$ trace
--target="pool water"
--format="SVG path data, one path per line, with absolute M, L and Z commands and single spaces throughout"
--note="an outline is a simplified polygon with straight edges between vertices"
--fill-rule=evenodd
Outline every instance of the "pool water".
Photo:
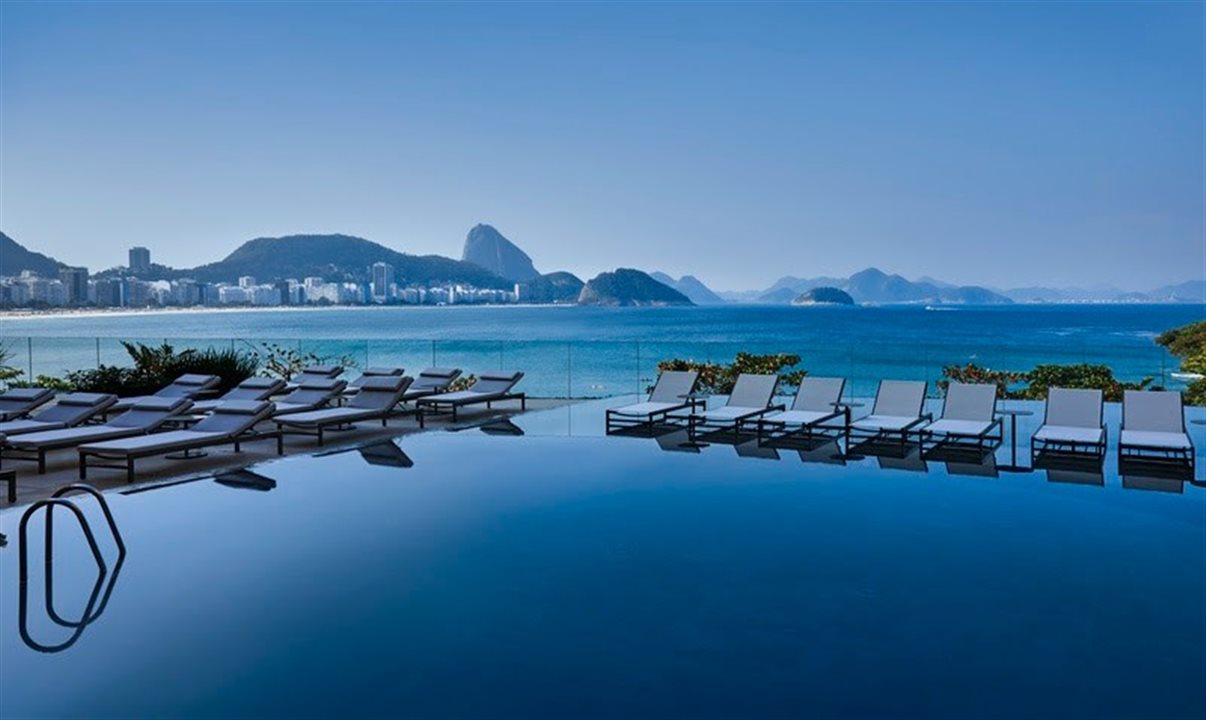
M 762 456 L 717 443 L 698 452 L 649 439 L 541 434 L 531 431 L 572 411 L 550 411 L 478 431 L 428 433 L 362 449 L 264 462 L 243 475 L 195 481 L 130 494 L 108 493 L 128 549 L 104 612 L 61 652 L 37 653 L 18 634 L 17 511 L 0 515 L 9 546 L 0 549 L 0 716 L 5 718 L 178 717 L 884 717 L 1204 717 L 1206 705 L 1206 490 L 1190 483 L 1162 493 L 1111 477 L 1104 485 L 1055 482 L 1044 473 L 983 476 L 940 463 L 824 462 L 806 462 L 790 451 Z M 55 518 L 54 602 L 62 618 L 80 617 L 97 578 L 95 567 L 66 513 Z M 30 635 L 48 643 L 70 636 L 44 612 L 42 520 L 31 523 Z M 99 518 L 93 523 L 107 559 L 116 553 Z

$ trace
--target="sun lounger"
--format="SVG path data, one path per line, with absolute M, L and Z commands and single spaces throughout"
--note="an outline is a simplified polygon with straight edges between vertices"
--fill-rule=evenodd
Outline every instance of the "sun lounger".
M 313 382 L 335 379 L 344 372 L 344 367 L 340 365 L 310 365 L 303 368 L 294 375 L 286 385 L 286 390 L 293 390 L 301 385 Z
M 46 388 L 34 387 L 32 388 L 13 388 L 0 393 L 0 422 L 21 418 L 26 416 L 35 409 L 51 400 L 54 396 L 53 390 Z
M 664 420 L 670 413 L 693 408 L 703 401 L 688 397 L 694 390 L 700 374 L 696 371 L 662 371 L 647 401 L 609 409 L 605 413 L 605 432 L 609 434 L 615 431 L 637 427 L 652 429 L 657 421 Z
M 951 382 L 947 388 L 941 417 L 921 429 L 919 434 L 923 448 L 929 443 L 929 450 L 971 450 L 981 454 L 986 448 L 995 448 L 1003 440 L 1003 424 L 996 414 L 997 386 L 993 384 L 974 384 Z
M 1090 458 L 1099 462 L 1105 458 L 1106 436 L 1103 420 L 1103 396 L 1100 390 L 1084 389 L 1050 388 L 1046 402 L 1044 422 L 1031 438 L 1030 447 L 1032 465 L 1049 458 L 1070 457 Z
M 346 382 L 338 379 L 312 379 L 304 382 L 295 388 L 275 403 L 276 409 L 274 416 L 280 416 L 295 413 L 306 412 L 322 408 L 340 396 L 346 386 Z
M 284 381 L 275 378 L 257 377 L 252 377 L 246 379 L 223 395 L 215 399 L 195 402 L 192 408 L 192 412 L 211 412 L 225 402 L 232 401 L 267 401 L 273 396 L 283 391 L 285 387 Z
M 424 370 L 416 377 L 402 397 L 402 403 L 412 402 L 424 397 L 446 392 L 452 384 L 463 372 L 458 368 L 442 368 L 432 367 Z
M 186 398 L 152 397 L 143 400 L 133 407 L 102 425 L 92 425 L 32 433 L 6 439 L 6 445 L 0 452 L 0 458 L 37 461 L 39 474 L 45 473 L 45 457 L 47 452 L 80 446 L 84 444 L 141 435 L 151 432 L 190 409 L 192 402 Z
M 707 409 L 684 416 L 673 416 L 679 419 L 687 420 L 689 433 L 693 441 L 700 429 L 708 431 L 719 431 L 732 430 L 739 433 L 747 423 L 755 421 L 769 412 L 785 409 L 783 405 L 771 405 L 780 379 L 777 374 L 760 374 L 742 373 L 738 378 L 724 406 L 716 409 Z
M 919 426 L 932 420 L 932 416 L 924 411 L 927 382 L 884 380 L 879 383 L 871 413 L 851 423 L 849 430 L 850 437 L 863 440 L 864 444 L 884 440 L 899 441 L 902 456 L 910 435 L 916 433 Z
M 464 407 L 483 403 L 489 408 L 495 402 L 513 399 L 519 399 L 522 409 L 526 409 L 526 397 L 524 393 L 514 393 L 513 389 L 523 377 L 523 372 L 496 372 L 494 373 L 482 373 L 475 384 L 467 390 L 430 395 L 416 400 L 417 414 L 420 427 L 424 427 L 425 416 L 450 412 L 452 421 L 456 423 L 458 410 Z
M 72 427 L 82 424 L 102 414 L 117 401 L 117 396 L 110 394 L 84 393 L 72 393 L 58 398 L 55 404 L 41 409 L 31 416 L 22 419 L 0 422 L 0 435 L 13 436 Z
M 186 458 L 190 451 L 222 445 L 233 445 L 237 453 L 242 443 L 265 438 L 276 438 L 278 454 L 283 453 L 280 432 L 256 432 L 253 426 L 271 416 L 274 408 L 271 402 L 233 400 L 224 403 L 190 428 L 84 444 L 78 447 L 80 480 L 87 479 L 88 467 L 100 468 L 125 469 L 128 483 L 135 479 L 135 459 L 183 452 Z
M 349 382 L 343 394 L 345 396 L 351 396 L 357 393 L 364 382 L 370 378 L 379 377 L 400 377 L 404 375 L 404 368 L 398 367 L 375 366 L 366 368 L 362 372 L 360 376 Z
M 1123 393 L 1122 422 L 1118 450 L 1119 462 L 1134 460 L 1158 463 L 1171 463 L 1184 466 L 1192 477 L 1195 467 L 1195 448 L 1186 430 L 1181 392 L 1136 391 L 1128 390 Z
M 840 428 L 830 428 L 825 424 L 846 416 L 846 411 L 840 404 L 846 380 L 841 378 L 806 377 L 802 379 L 790 409 L 768 414 L 759 419 L 757 426 L 759 441 L 773 440 L 782 441 L 794 435 L 800 435 L 806 443 L 811 443 L 814 433 L 834 429 L 839 429 L 844 432 L 846 424 L 843 420 Z
M 380 420 L 383 427 L 413 380 L 405 376 L 373 376 L 362 381 L 360 390 L 346 406 L 288 414 L 275 422 L 282 433 L 314 435 L 322 446 L 324 439 L 324 430 L 368 420 Z
M 127 410 L 140 402 L 149 398 L 182 398 L 194 400 L 203 395 L 214 392 L 220 382 L 220 378 L 214 375 L 185 374 L 178 377 L 169 384 L 152 395 L 122 398 L 109 410 L 114 412 Z

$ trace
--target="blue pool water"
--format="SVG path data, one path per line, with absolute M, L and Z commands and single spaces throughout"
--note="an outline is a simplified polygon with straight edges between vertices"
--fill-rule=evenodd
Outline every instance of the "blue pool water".
M 1150 377 L 1173 387 L 1177 361 L 1152 342 L 1159 332 L 1205 318 L 1203 305 L 1173 305 L 956 307 L 930 311 L 922 307 L 812 308 L 736 305 L 686 308 L 486 307 L 328 309 L 324 310 L 142 314 L 135 316 L 91 316 L 0 320 L 0 339 L 13 354 L 10 364 L 34 374 L 54 374 L 103 362 L 129 364 L 118 338 L 158 343 L 168 339 L 179 347 L 229 346 L 254 351 L 267 340 L 327 357 L 347 356 L 360 365 L 401 365 L 413 370 L 431 365 L 456 365 L 471 371 L 518 368 L 528 372 L 524 387 L 533 395 L 589 397 L 632 393 L 652 382 L 658 360 L 674 357 L 727 362 L 738 352 L 796 353 L 811 373 L 849 377 L 853 391 L 869 394 L 880 377 L 937 380 L 944 366 L 972 362 L 1001 369 L 1027 370 L 1039 363 L 1104 363 L 1127 381 Z
M 291 457 L 253 467 L 260 490 L 230 487 L 208 479 L 129 494 L 109 493 L 129 550 L 104 613 L 61 653 L 34 653 L 17 635 L 17 510 L 0 514 L 10 545 L 0 550 L 0 715 L 4 717 L 885 717 L 1202 717 L 1206 710 L 1206 490 L 1191 483 L 1118 476 L 1111 462 L 1100 482 L 1044 473 L 1002 475 L 939 462 L 805 462 L 795 452 L 755 453 L 719 443 L 696 451 L 653 438 L 601 437 L 600 404 L 526 415 L 476 431 L 426 433 L 359 450 Z M 81 613 L 97 575 L 65 515 L 56 520 L 55 603 L 64 618 Z M 34 520 L 30 633 L 46 643 L 69 636 L 42 612 L 40 521 Z

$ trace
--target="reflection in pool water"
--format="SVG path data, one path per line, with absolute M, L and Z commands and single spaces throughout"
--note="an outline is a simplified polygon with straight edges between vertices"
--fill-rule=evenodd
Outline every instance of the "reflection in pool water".
M 550 419 L 533 415 L 511 419 L 524 433 L 434 433 L 313 457 L 291 457 L 254 466 L 243 481 L 271 492 L 247 492 L 209 479 L 109 497 L 130 551 L 105 613 L 62 653 L 34 652 L 17 631 L 15 541 L 0 553 L 0 717 L 710 716 L 1201 717 L 1206 710 L 1200 683 L 1206 655 L 1206 490 L 1181 482 L 1179 495 L 1117 476 L 1108 466 L 1101 481 L 1049 473 L 996 475 L 990 463 L 846 456 L 832 446 L 793 451 L 716 443 L 694 448 L 660 438 L 550 436 L 539 432 Z M 63 617 L 81 617 L 96 576 L 87 548 L 58 526 L 53 589 Z M 11 539 L 19 512 L 5 512 L 0 527 Z M 42 551 L 42 533 L 31 526 L 31 557 Z M 42 589 L 31 582 L 30 607 L 40 607 Z M 42 618 L 33 632 L 52 633 L 56 626 Z

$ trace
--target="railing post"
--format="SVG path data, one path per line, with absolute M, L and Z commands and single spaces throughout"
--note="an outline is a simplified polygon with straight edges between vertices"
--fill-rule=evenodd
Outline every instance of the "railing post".
M 567 399 L 572 399 L 573 395 L 572 384 L 572 343 L 567 343 Z
M 101 364 L 100 347 L 100 338 L 96 336 L 95 341 L 96 363 L 96 367 L 99 368 Z
M 30 382 L 34 381 L 32 346 L 32 336 L 27 336 L 27 350 L 28 378 Z

